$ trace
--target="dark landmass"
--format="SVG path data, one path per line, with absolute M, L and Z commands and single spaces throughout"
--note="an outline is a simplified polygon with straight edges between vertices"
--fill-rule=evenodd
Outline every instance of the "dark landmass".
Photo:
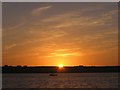
M 103 72 L 119 72 L 120 70 L 120 66 L 73 66 L 72 68 L 72 66 L 60 68 L 56 66 L 38 66 L 34 67 L 20 66 L 8 66 L 6 65 L 2 67 L 2 73 L 95 73 L 100 72 L 98 73 Z

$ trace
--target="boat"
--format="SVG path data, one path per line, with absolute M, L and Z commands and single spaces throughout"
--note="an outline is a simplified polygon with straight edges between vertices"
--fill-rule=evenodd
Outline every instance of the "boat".
M 50 73 L 49 76 L 58 76 L 58 74 L 54 73 Z

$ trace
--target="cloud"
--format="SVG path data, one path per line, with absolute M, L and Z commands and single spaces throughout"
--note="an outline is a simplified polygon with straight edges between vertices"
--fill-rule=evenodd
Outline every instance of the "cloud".
M 76 12 L 78 11 L 71 12 L 67 12 L 57 15 L 52 16 L 41 20 L 41 23 L 45 23 L 48 27 L 55 29 L 59 29 L 63 28 L 62 29 L 66 28 L 75 27 L 83 28 L 83 27 L 87 28 L 101 26 L 99 27 L 103 26 L 102 27 L 104 26 L 104 28 L 106 24 L 107 26 L 110 25 L 114 24 L 113 20 L 113 16 L 116 16 L 117 13 L 116 10 L 111 10 L 113 11 L 109 11 L 105 13 L 98 15 L 94 16 L 96 15 L 91 16 L 87 16 L 87 13 L 86 15 L 82 15 L 82 11 L 81 13 Z
M 51 6 L 45 6 L 43 7 L 37 8 L 32 11 L 31 14 L 34 15 L 39 15 L 51 8 L 53 7 Z
M 5 46 L 6 51 L 7 50 L 12 48 L 18 45 L 16 44 L 13 44 Z
M 64 51 L 68 51 L 70 49 L 57 49 L 59 50 L 54 50 L 58 52 Z
M 73 56 L 80 56 L 84 54 L 80 52 L 73 52 L 71 53 L 49 53 L 52 54 L 46 57 L 59 57 L 60 55 L 60 57 Z
M 6 28 L 5 26 L 4 28 L 9 30 L 13 30 L 17 28 L 20 28 L 26 24 L 27 25 L 30 21 L 31 23 L 31 19 L 32 21 L 34 17 L 33 16 L 33 15 L 37 15 L 35 16 L 40 15 L 44 13 L 44 11 L 46 11 L 51 8 L 53 7 L 51 6 L 46 6 L 42 7 L 33 9 L 30 13 L 27 14 L 29 15 L 22 16 L 21 20 L 18 22 L 20 23 L 18 23 L 13 26 Z M 38 18 L 38 17 L 37 16 L 37 18 Z
M 68 19 L 69 18 L 73 16 L 77 16 L 75 17 L 80 16 L 75 14 L 77 12 L 72 13 L 74 12 L 64 12 L 66 13 L 56 14 L 54 15 L 49 17 L 42 20 L 40 21 L 48 23 L 46 22 L 55 22 Z

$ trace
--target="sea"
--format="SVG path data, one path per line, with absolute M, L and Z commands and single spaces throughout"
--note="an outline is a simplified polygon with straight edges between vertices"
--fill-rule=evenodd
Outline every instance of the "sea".
M 23 73 L 21 74 L 18 73 L 14 74 L 3 74 L 2 77 L 2 88 L 118 88 L 119 85 L 120 87 L 120 83 L 118 81 L 118 73 L 57 73 L 57 76 L 50 76 L 49 73 L 32 73 L 28 74 L 27 72 L 27 74 Z

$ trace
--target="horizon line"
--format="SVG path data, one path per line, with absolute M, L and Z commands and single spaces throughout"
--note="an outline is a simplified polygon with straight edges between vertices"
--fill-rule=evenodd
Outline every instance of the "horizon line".
M 38 65 L 40 66 L 36 65 L 4 65 L 0 66 L 0 67 L 9 66 L 18 67 L 16 66 L 26 67 L 24 66 L 31 67 L 58 67 L 58 65 Z M 120 65 L 65 65 L 62 67 L 74 67 L 78 66 L 89 67 L 100 67 L 113 66 L 120 66 Z

